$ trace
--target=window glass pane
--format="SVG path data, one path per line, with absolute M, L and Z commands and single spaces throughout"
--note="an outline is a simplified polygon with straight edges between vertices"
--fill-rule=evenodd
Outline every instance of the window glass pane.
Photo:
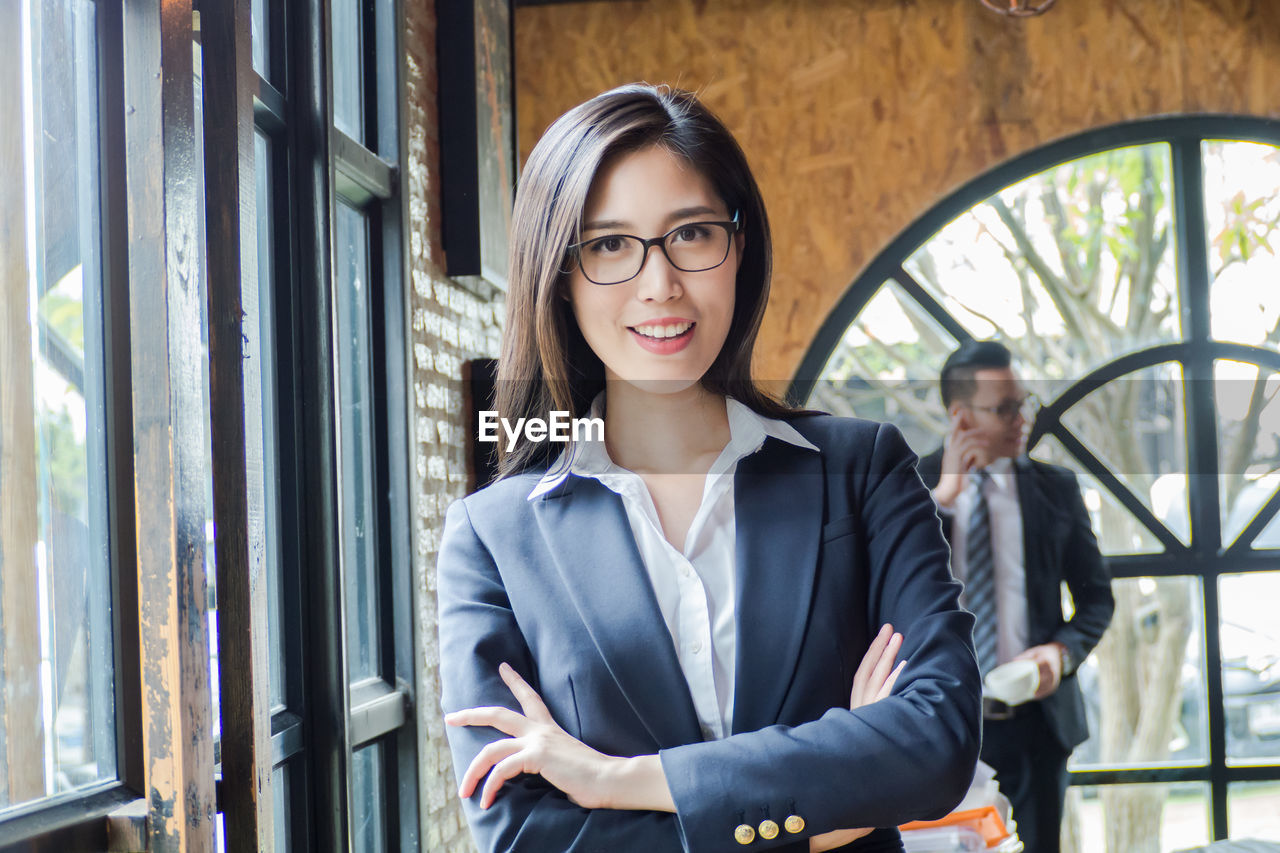
M 364 142 L 364 103 L 363 16 L 361 0 L 334 0 L 331 5 L 332 67 L 334 122 L 338 128 L 357 141 Z
M 272 185 L 274 172 L 273 151 L 268 139 L 261 132 L 255 132 L 255 174 L 257 219 L 258 293 L 263 450 L 262 483 L 265 498 L 264 509 L 265 563 L 268 599 L 268 630 L 270 685 L 270 702 L 274 710 L 285 703 L 286 674 L 283 639 L 283 607 L 281 593 L 281 566 L 280 543 L 281 522 L 279 488 L 279 446 L 276 414 L 277 396 L 275 376 L 274 244 L 276 211 L 273 204 Z
M 14 806 L 116 777 L 111 597 L 108 543 L 99 188 L 95 3 L 69 2 L 7 5 L 0 12 L 0 25 L 20 34 L 22 50 L 0 58 L 7 93 L 0 97 L 0 125 L 9 130 L 0 137 L 0 365 L 4 366 L 0 392 L 0 815 Z
M 385 848 L 385 814 L 383 806 L 384 794 L 382 781 L 384 770 L 383 743 L 377 742 L 356 751 L 352 757 L 353 849 L 359 853 L 381 853 Z
M 336 231 L 335 307 L 337 316 L 337 346 L 340 449 L 341 537 L 347 616 L 348 671 L 351 682 L 379 674 L 378 621 L 378 589 L 376 573 L 376 542 L 374 493 L 371 346 L 369 275 L 369 228 L 366 216 L 344 203 L 337 204 Z
M 1207 761 L 1206 696 L 1203 657 L 1201 581 L 1191 577 L 1114 579 L 1112 585 L 1117 607 L 1103 640 L 1076 673 L 1084 695 L 1090 738 L 1075 750 L 1069 763 L 1072 769 L 1168 764 L 1202 764 Z
M 1068 802 L 1068 825 L 1064 833 L 1076 843 L 1064 847 L 1064 851 L 1083 853 L 1130 853 L 1134 851 L 1161 851 L 1167 853 L 1207 843 L 1209 839 L 1209 791 L 1206 785 L 1198 783 L 1086 786 L 1072 789 Z
M 1280 487 L 1280 375 L 1239 361 L 1220 360 L 1215 363 L 1214 397 L 1219 425 L 1220 497 L 1223 543 L 1229 546 Z M 1255 540 L 1255 546 L 1266 546 Z M 1273 281 L 1273 288 L 1280 291 Z
M 286 763 L 273 769 L 272 774 L 273 821 L 274 837 L 274 853 L 287 853 L 291 848 L 290 813 L 289 806 L 290 800 L 290 765 Z
M 1054 436 L 1048 435 L 1041 439 L 1030 452 L 1034 458 L 1071 469 L 1076 475 L 1100 550 L 1105 555 L 1159 553 L 1165 549 L 1147 526 L 1141 522 L 1106 488 L 1071 455 Z
M 848 328 L 818 378 L 806 405 L 839 415 L 861 417 L 892 422 L 900 428 L 912 448 L 923 456 L 940 445 L 946 428 L 946 416 L 939 397 L 937 375 L 945 359 L 958 343 L 892 280 L 884 283 Z
M 1038 371 L 1031 379 L 1074 378 L 1118 355 L 1150 345 L 1178 340 L 1181 332 L 1173 245 L 1169 146 L 1162 143 L 1116 149 L 1069 162 L 1018 182 L 958 217 L 916 251 L 906 262 L 906 268 L 976 339 L 998 336 L 1011 346 L 1019 362 Z
M 252 0 L 251 7 L 251 29 L 253 65 L 256 72 L 265 79 L 270 79 L 268 60 L 268 54 L 270 38 L 270 21 L 266 4 L 267 0 Z
M 1228 826 L 1230 838 L 1251 839 L 1280 842 L 1280 781 L 1231 784 L 1228 789 Z
M 1280 599 L 1280 570 L 1221 576 L 1219 580 L 1223 694 L 1227 729 L 1227 757 L 1233 763 L 1275 763 L 1280 757 L 1280 622 L 1276 617 L 1276 606 Z
M 1209 246 L 1211 283 L 1210 298 L 1212 335 L 1218 339 L 1265 347 L 1273 350 L 1280 347 L 1280 233 L 1280 152 L 1274 145 L 1236 141 L 1210 141 L 1203 143 L 1203 157 L 1207 237 Z
M 1280 513 L 1277 513 L 1252 543 L 1253 549 L 1280 549 Z
M 1184 394 L 1181 364 L 1168 362 L 1132 372 L 1097 388 L 1063 414 L 1062 423 L 1167 527 L 1185 543 L 1190 541 L 1186 467 L 1187 463 Z

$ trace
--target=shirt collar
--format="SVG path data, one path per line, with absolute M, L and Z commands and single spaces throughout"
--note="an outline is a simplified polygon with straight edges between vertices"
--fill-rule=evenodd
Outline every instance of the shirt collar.
M 1010 457 L 1001 457 L 990 464 L 984 469 L 992 478 L 993 483 L 1002 490 L 1008 489 L 1012 482 L 1012 476 L 1014 472 L 1014 459 Z
M 804 449 L 820 452 L 818 448 L 785 421 L 765 417 L 733 398 L 726 397 L 726 408 L 730 432 L 729 443 L 708 472 L 713 475 L 723 473 L 733 464 L 759 450 L 767 437 L 771 437 Z M 626 471 L 611 461 L 603 439 L 591 437 L 581 442 L 570 442 L 526 498 L 531 501 L 548 493 L 563 483 L 570 474 L 596 478 Z M 589 418 L 603 417 L 605 396 L 602 390 L 593 400 L 588 413 Z

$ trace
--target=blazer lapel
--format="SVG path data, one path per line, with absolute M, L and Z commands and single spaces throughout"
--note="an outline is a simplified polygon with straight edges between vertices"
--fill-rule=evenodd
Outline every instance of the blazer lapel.
M 735 478 L 737 590 L 737 635 L 733 721 L 733 732 L 753 731 L 775 723 L 793 676 L 809 616 L 821 533 L 824 489 L 820 454 L 769 438 L 762 450 L 740 461 Z
M 1029 604 L 1035 600 L 1033 593 L 1037 588 L 1040 580 L 1039 573 L 1045 565 L 1044 551 L 1050 544 L 1049 535 L 1052 519 L 1052 503 L 1043 490 L 1039 477 L 1026 457 L 1017 457 L 1014 464 L 1019 503 L 1022 520 L 1024 550 L 1023 554 L 1025 585 Z
M 634 540 L 621 497 L 592 478 L 570 477 L 566 485 L 535 502 L 534 512 L 570 598 L 616 682 L 660 749 L 701 740 L 698 718 L 671 639 Z

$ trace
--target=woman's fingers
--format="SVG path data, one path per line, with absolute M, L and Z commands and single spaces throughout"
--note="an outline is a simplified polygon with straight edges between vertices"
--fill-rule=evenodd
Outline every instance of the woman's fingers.
M 491 768 L 523 749 L 523 743 L 515 738 L 507 738 L 489 743 L 479 752 L 469 765 L 459 786 L 459 796 L 465 799 L 471 796 L 479 782 Z M 493 784 L 491 773 L 490 782 L 485 785 L 485 795 L 489 795 L 489 789 Z M 482 806 L 487 807 L 482 798 Z
M 892 634 L 892 626 L 886 623 L 881 628 L 864 655 L 855 673 L 853 684 L 853 696 L 862 696 L 869 679 L 877 661 L 885 649 Z
M 502 662 L 499 667 L 499 673 L 519 703 L 526 717 L 539 722 L 553 722 L 553 718 L 539 695 L 509 664 Z
M 874 639 L 863 658 L 855 676 L 850 698 L 850 710 L 875 702 L 890 695 L 902 668 L 901 664 L 895 667 L 897 654 L 903 642 L 902 635 L 892 631 L 892 625 L 886 624 Z
M 450 726 L 488 726 L 514 737 L 522 736 L 528 730 L 528 719 L 516 711 L 500 706 L 486 706 L 461 710 L 447 714 L 444 721 Z
M 481 796 L 480 803 L 481 809 L 488 809 L 494 801 L 503 784 L 518 775 L 525 772 L 524 752 L 522 748 L 495 764 L 486 781 Z
M 906 665 L 906 661 L 904 659 L 894 668 L 891 674 L 879 691 L 873 701 L 877 701 L 891 695 L 893 688 L 899 676 Z
M 897 654 L 903 642 L 902 634 L 893 633 L 879 659 L 875 663 L 868 685 L 868 694 L 874 697 L 885 683 L 891 674 L 896 662 Z
M 488 726 L 511 736 L 487 744 L 470 763 L 459 786 L 459 795 L 464 798 L 472 796 L 481 780 L 488 776 L 481 792 L 480 806 L 484 809 L 489 807 L 506 781 L 526 771 L 528 749 L 527 738 L 548 727 L 562 733 L 538 693 L 506 662 L 499 665 L 499 674 L 520 705 L 522 713 L 500 706 L 488 706 L 465 709 L 447 714 L 444 719 L 449 726 Z

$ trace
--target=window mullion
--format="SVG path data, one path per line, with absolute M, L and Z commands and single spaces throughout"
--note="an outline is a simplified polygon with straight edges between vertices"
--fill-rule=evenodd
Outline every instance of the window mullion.
M 130 236 L 130 335 L 134 419 L 138 586 L 146 760 L 150 807 L 149 838 L 171 850 L 210 851 L 214 842 L 212 824 L 201 819 L 215 808 L 204 554 L 204 467 L 199 260 L 198 164 L 195 141 L 191 2 L 133 3 L 124 19 L 125 93 L 130 109 L 125 125 Z
M 1221 546 L 1221 523 L 1219 507 L 1217 420 L 1214 401 L 1209 294 L 1208 250 L 1205 229 L 1203 168 L 1200 137 L 1179 137 L 1172 141 L 1175 240 L 1184 332 L 1188 340 L 1188 354 L 1184 362 L 1187 441 L 1192 547 L 1194 553 L 1209 558 L 1216 556 Z M 1218 635 L 1220 616 L 1217 579 L 1211 576 L 1204 579 L 1204 627 L 1212 823 L 1213 839 L 1227 838 L 1227 782 L 1225 772 L 1226 741 L 1220 642 Z
M 208 287 L 211 433 L 216 563 L 219 622 L 218 647 L 222 728 L 222 807 L 227 849 L 268 849 L 273 843 L 271 799 L 258 794 L 268 787 L 271 771 L 269 668 L 264 514 L 265 499 L 262 478 L 248 473 L 263 471 L 261 359 L 256 241 L 253 114 L 258 75 L 253 71 L 249 1 L 240 0 L 208 10 L 202 19 L 205 181 L 208 281 L 217 285 Z

